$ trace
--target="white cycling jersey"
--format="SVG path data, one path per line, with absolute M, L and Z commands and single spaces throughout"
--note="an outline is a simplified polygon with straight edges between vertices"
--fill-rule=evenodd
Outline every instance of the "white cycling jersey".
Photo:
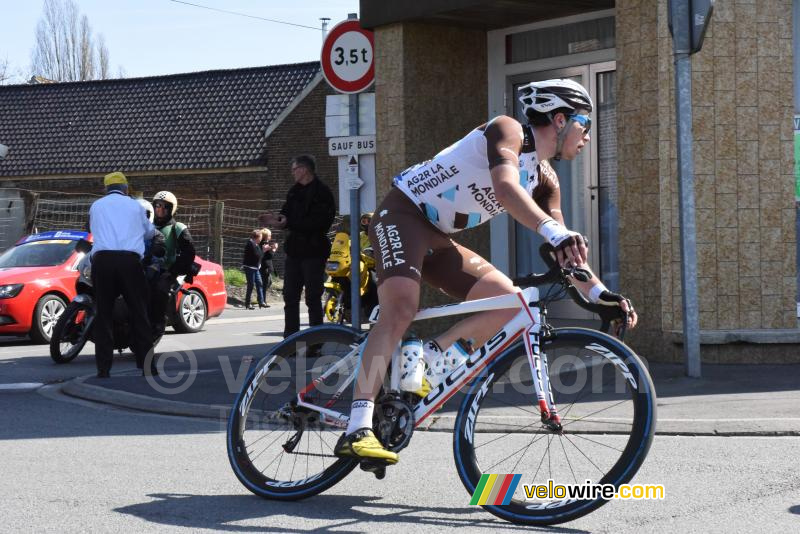
M 475 129 L 458 141 L 440 152 L 431 160 L 414 165 L 393 178 L 393 184 L 416 204 L 427 218 L 442 231 L 449 234 L 476 226 L 505 211 L 496 199 L 491 178 L 487 153 L 487 141 L 484 130 Z M 520 184 L 531 195 L 539 184 L 540 166 L 536 151 L 519 154 Z M 556 178 L 554 184 L 558 187 Z

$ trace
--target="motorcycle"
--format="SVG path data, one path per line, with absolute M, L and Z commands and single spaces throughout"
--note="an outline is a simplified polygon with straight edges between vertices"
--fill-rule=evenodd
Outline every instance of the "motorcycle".
M 344 232 L 337 232 L 334 237 L 329 257 L 326 264 L 326 273 L 329 279 L 325 282 L 324 305 L 324 313 L 329 322 L 341 324 L 351 321 L 351 270 L 350 235 Z M 361 315 L 362 321 L 368 317 L 378 303 L 377 286 L 375 279 L 375 260 L 366 234 L 362 232 L 360 238 L 360 246 L 359 279 L 361 302 Z
M 50 343 L 50 356 L 58 364 L 67 363 L 75 359 L 89 340 L 93 341 L 93 325 L 97 310 L 91 276 L 91 243 L 81 239 L 76 246 L 76 250 L 85 254 L 76 267 L 79 275 L 76 281 L 76 296 L 67 306 L 54 327 Z M 124 300 L 121 296 L 116 299 L 112 313 L 112 330 L 113 348 L 120 353 L 131 345 L 131 331 L 127 306 Z M 169 302 L 174 304 L 176 295 L 180 292 L 186 292 L 182 288 L 185 277 L 180 275 L 170 289 Z M 156 262 L 147 267 L 150 276 L 158 276 L 158 263 Z M 160 337 L 154 341 L 154 347 L 160 341 Z M 195 270 L 199 270 L 199 264 L 194 263 Z

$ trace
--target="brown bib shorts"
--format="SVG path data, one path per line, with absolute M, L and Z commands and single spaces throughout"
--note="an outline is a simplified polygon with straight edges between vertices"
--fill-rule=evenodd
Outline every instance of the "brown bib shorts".
M 401 276 L 425 282 L 460 300 L 464 300 L 477 281 L 496 268 L 476 253 L 457 243 L 446 234 L 434 226 L 404 193 L 393 188 L 384 199 L 372 217 L 369 229 L 369 237 L 375 256 L 378 285 L 388 278 Z

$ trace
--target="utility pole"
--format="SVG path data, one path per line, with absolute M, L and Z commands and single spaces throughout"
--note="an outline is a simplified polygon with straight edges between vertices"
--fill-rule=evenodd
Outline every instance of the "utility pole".
M 330 19 L 329 17 L 322 17 L 319 19 L 321 22 L 321 28 L 322 38 L 323 44 L 328 33 L 327 32 L 328 26 Z
M 669 0 L 669 26 L 673 39 L 675 75 L 676 130 L 678 162 L 681 257 L 681 267 L 685 369 L 687 376 L 700 378 L 701 374 L 697 269 L 694 171 L 693 160 L 691 55 L 700 50 L 713 8 L 713 0 Z

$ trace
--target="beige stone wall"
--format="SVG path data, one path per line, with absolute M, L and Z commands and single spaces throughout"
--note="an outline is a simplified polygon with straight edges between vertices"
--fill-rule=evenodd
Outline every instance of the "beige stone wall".
M 378 152 L 376 162 L 377 195 L 379 200 L 390 190 L 392 177 L 412 164 L 429 159 L 437 152 L 450 144 L 487 119 L 487 39 L 484 31 L 417 23 L 405 23 L 380 27 L 375 30 L 376 111 Z M 455 238 L 461 243 L 489 258 L 489 227 L 485 225 L 459 233 Z M 423 295 L 423 304 L 428 305 L 441 302 L 441 295 L 427 290 Z
M 718 0 L 702 51 L 692 57 L 694 155 L 700 330 L 796 328 L 795 305 L 796 244 L 792 126 L 793 104 L 791 0 Z M 637 301 L 644 325 L 632 337 L 633 345 L 663 360 L 681 356 L 666 340 L 663 333 L 682 328 L 681 274 L 672 42 L 667 25 L 667 0 L 617 1 L 617 68 L 619 83 L 619 161 L 621 286 Z M 715 361 L 737 361 L 747 349 L 733 346 L 723 349 L 703 346 L 703 358 Z

